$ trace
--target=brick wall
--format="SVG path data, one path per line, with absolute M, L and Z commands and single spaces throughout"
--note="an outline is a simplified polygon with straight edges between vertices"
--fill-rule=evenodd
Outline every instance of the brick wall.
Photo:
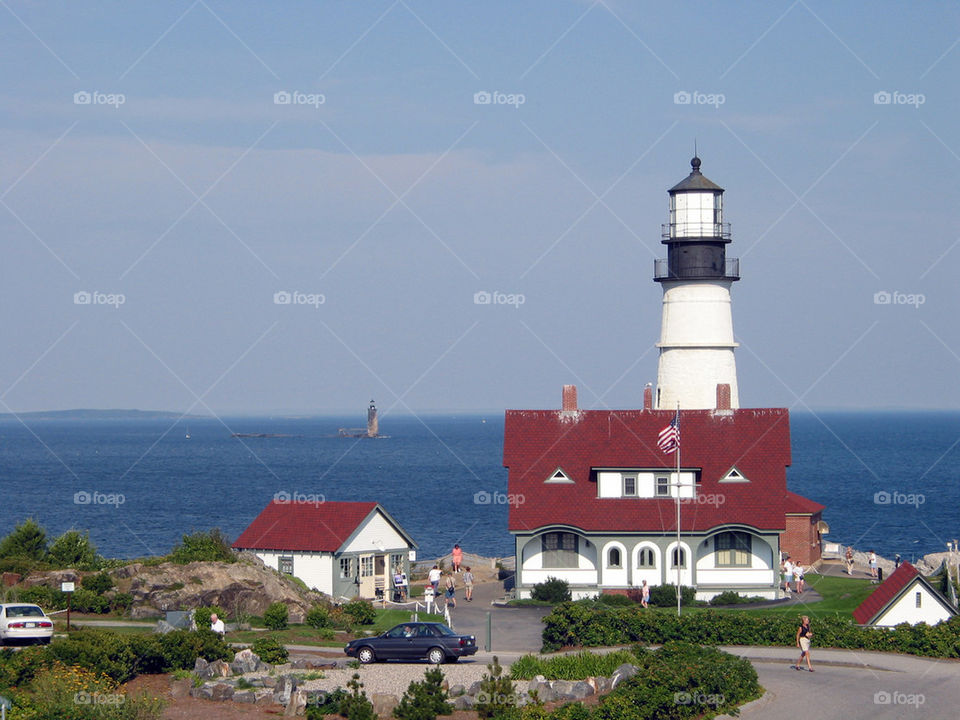
M 821 512 L 810 515 L 786 515 L 786 530 L 780 536 L 781 551 L 790 555 L 791 559 L 804 565 L 809 565 L 820 559 L 821 551 L 820 538 L 816 527 L 821 518 Z

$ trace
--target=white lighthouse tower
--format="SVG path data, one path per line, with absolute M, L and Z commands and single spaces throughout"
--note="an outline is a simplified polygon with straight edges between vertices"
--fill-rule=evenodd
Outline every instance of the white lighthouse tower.
M 662 226 L 662 242 L 668 246 L 667 259 L 655 260 L 655 279 L 663 288 L 662 326 L 655 407 L 659 409 L 684 409 L 738 408 L 739 404 L 730 291 L 733 282 L 739 280 L 739 260 L 725 258 L 726 245 L 731 241 L 729 224 L 723 222 L 722 209 L 723 189 L 701 174 L 699 157 L 693 157 L 689 176 L 669 190 L 669 223 Z

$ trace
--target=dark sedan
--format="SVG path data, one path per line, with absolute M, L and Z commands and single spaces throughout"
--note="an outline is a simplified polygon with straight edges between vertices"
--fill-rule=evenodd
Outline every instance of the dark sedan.
M 376 637 L 360 638 L 349 642 L 343 649 L 348 656 L 355 657 L 362 663 L 370 663 L 382 660 L 410 660 L 427 659 L 430 663 L 455 662 L 461 657 L 472 655 L 478 651 L 474 636 L 459 635 L 442 623 L 422 622 L 409 622 L 397 626 Z

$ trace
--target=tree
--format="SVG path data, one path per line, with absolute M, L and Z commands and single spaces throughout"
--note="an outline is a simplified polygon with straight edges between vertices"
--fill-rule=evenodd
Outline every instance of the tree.
M 198 532 L 188 535 L 183 535 L 181 543 L 174 547 L 169 557 L 172 562 L 179 564 L 185 564 L 196 561 L 216 561 L 232 563 L 236 561 L 229 539 L 217 528 L 206 532 Z
M 31 518 L 27 518 L 23 523 L 16 526 L 14 530 L 0 542 L 0 557 L 22 557 L 31 559 L 39 562 L 45 559 L 47 554 L 47 539 L 45 531 Z
M 92 569 L 98 567 L 100 559 L 97 554 L 95 545 L 90 541 L 88 533 L 71 529 L 57 538 L 49 548 L 48 555 L 50 563 L 59 568 Z

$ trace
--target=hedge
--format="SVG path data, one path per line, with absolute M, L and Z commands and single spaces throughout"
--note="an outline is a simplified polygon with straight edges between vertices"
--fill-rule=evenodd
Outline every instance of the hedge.
M 582 601 L 560 605 L 544 618 L 543 651 L 548 652 L 568 646 L 607 646 L 634 643 L 661 644 L 673 639 L 709 645 L 728 645 L 793 646 L 800 613 L 794 618 L 782 615 L 764 615 L 706 610 L 677 617 L 670 613 L 623 607 L 611 607 Z M 960 658 L 960 616 L 933 626 L 901 624 L 892 629 L 863 627 L 855 624 L 852 619 L 838 616 L 822 616 L 813 618 L 814 646 L 834 648 L 900 652 L 933 657 Z

